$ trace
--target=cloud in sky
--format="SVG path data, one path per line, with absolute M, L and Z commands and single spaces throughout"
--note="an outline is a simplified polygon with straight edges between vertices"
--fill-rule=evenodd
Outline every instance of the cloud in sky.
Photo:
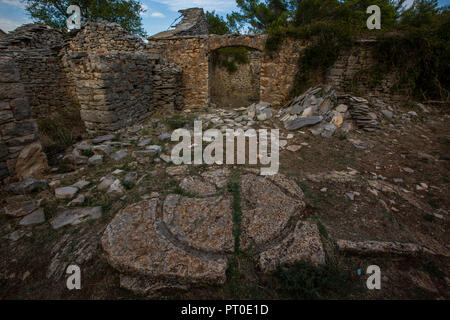
M 163 13 L 159 12 L 153 12 L 149 15 L 152 17 L 159 18 L 165 18 L 165 15 Z
M 6 32 L 12 31 L 23 24 L 30 22 L 28 21 L 22 21 L 12 20 L 5 18 L 1 18 L 0 16 L 0 29 L 1 29 Z
M 25 8 L 25 4 L 22 1 L 18 0 L 0 0 L 0 2 L 5 4 L 15 6 L 21 8 Z

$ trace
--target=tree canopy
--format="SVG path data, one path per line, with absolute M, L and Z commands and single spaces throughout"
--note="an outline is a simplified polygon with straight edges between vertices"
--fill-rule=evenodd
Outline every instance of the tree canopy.
M 82 18 L 82 23 L 87 20 L 105 20 L 117 23 L 126 30 L 134 34 L 145 36 L 146 34 L 142 26 L 142 19 L 140 15 L 143 11 L 140 1 L 130 0 L 24 0 L 28 14 L 36 21 L 41 22 L 63 31 L 67 31 L 66 20 L 70 15 L 65 12 L 70 5 L 75 5 L 80 6 Z

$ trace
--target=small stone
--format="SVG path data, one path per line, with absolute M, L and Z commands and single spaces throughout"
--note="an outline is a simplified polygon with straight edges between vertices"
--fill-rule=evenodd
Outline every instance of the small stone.
M 144 147 L 152 143 L 154 141 L 150 138 L 146 138 L 148 139 L 141 140 L 138 144 L 138 147 Z
M 325 188 L 320 189 L 321 192 L 324 193 L 328 191 L 328 189 L 324 187 Z
M 97 188 L 100 190 L 105 190 L 109 188 L 114 181 L 114 178 L 108 176 L 101 179 L 101 183 L 99 184 Z
M 414 173 L 414 170 L 410 168 L 406 167 L 404 167 L 403 170 L 404 171 L 408 173 Z
M 43 209 L 39 209 L 24 217 L 19 223 L 19 225 L 26 226 L 30 225 L 39 224 L 45 222 L 45 217 Z
M 355 195 L 353 192 L 349 192 L 345 194 L 347 195 L 346 196 L 352 201 L 354 201 Z
M 79 190 L 78 188 L 68 186 L 70 187 L 66 187 L 58 188 L 55 190 L 55 197 L 59 199 L 72 199 L 76 194 Z
M 185 165 L 181 165 L 179 166 L 169 167 L 166 169 L 166 173 L 171 176 L 183 175 L 187 173 L 187 171 L 188 167 Z
M 409 115 L 416 117 L 419 115 L 415 112 L 413 111 L 409 111 L 411 112 L 408 112 L 408 116 Z
M 128 154 L 128 152 L 127 151 L 122 149 L 122 150 L 117 151 L 109 156 L 115 161 L 119 161 L 125 158 Z
M 316 124 L 322 121 L 323 120 L 323 116 L 313 116 L 309 117 L 299 118 L 293 120 L 289 120 L 284 122 L 285 128 L 288 130 L 296 130 L 306 126 L 308 126 Z
M 110 134 L 108 135 L 100 136 L 92 140 L 93 145 L 94 144 L 99 144 L 108 141 L 110 141 L 116 138 L 116 135 L 112 134 Z
M 288 151 L 295 152 L 299 151 L 302 147 L 303 146 L 297 145 L 291 145 L 286 148 Z
M 124 188 L 123 188 L 119 179 L 116 179 L 110 186 L 107 192 L 108 194 L 112 196 L 119 197 L 123 196 L 125 192 Z
M 340 113 L 344 113 L 347 112 L 348 108 L 348 106 L 343 104 L 339 104 L 341 105 L 337 106 L 335 110 Z
M 28 178 L 22 181 L 10 184 L 5 187 L 5 191 L 16 194 L 22 194 L 29 193 L 46 190 L 48 186 L 47 182 L 43 180 L 37 180 L 32 178 Z
M 66 210 L 57 215 L 50 223 L 54 229 L 58 229 L 64 226 L 69 225 L 76 225 L 88 220 L 101 218 L 102 214 L 102 207 L 85 207 L 83 208 L 78 208 L 74 209 Z
M 75 199 L 68 203 L 68 206 L 76 206 L 84 203 L 86 199 L 86 196 L 82 194 L 78 195 Z
M 91 165 L 99 165 L 103 163 L 103 155 L 95 155 L 91 157 L 90 157 L 88 161 L 88 164 Z
M 161 155 L 160 156 L 160 157 L 164 162 L 169 163 L 172 161 L 171 156 L 163 154 Z
M 171 138 L 171 134 L 169 133 L 164 133 L 160 135 L 159 134 L 158 139 L 161 141 L 170 140 Z
M 381 110 L 381 112 L 386 118 L 391 119 L 393 118 L 393 113 L 391 111 L 387 110 Z
M 138 179 L 138 173 L 136 172 L 129 172 L 131 173 L 127 173 L 124 178 L 124 182 L 131 183 L 136 183 Z
M 160 153 L 162 151 L 162 147 L 158 145 L 151 145 L 146 147 L 146 150 L 151 153 Z
M 85 180 L 81 180 L 72 185 L 74 187 L 79 189 L 80 190 L 90 185 L 91 183 L 89 181 Z

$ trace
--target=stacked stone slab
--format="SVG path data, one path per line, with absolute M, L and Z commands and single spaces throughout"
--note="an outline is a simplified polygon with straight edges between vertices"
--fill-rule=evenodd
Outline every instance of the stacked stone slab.
M 20 178 L 27 178 L 33 176 L 39 176 L 46 167 L 46 159 L 42 151 L 38 138 L 36 121 L 32 118 L 30 106 L 27 98 L 26 98 L 24 85 L 21 83 L 19 69 L 11 57 L 0 55 L 0 163 L 0 181 L 11 175 L 16 175 Z

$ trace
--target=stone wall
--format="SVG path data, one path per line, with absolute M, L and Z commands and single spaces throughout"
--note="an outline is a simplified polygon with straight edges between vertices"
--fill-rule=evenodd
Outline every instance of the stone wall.
M 261 80 L 259 89 L 261 100 L 267 101 L 274 104 L 280 104 L 288 97 L 292 89 L 293 81 L 296 73 L 297 59 L 304 46 L 303 42 L 286 40 L 279 52 L 273 55 L 269 55 L 264 52 L 266 35 L 210 35 L 207 36 L 166 38 L 160 39 L 150 38 L 148 48 L 149 52 L 159 53 L 167 61 L 178 65 L 183 69 L 182 85 L 186 106 L 192 109 L 198 109 L 207 105 L 210 101 L 210 71 L 209 59 L 211 52 L 220 48 L 232 46 L 243 46 L 261 51 Z
M 373 68 L 377 63 L 373 57 L 373 51 L 376 40 L 357 40 L 351 49 L 343 53 L 329 70 L 326 76 L 326 83 L 327 83 L 342 91 L 358 93 L 367 97 L 374 97 L 387 100 L 394 102 L 400 102 L 404 101 L 405 97 L 401 95 L 395 95 L 390 92 L 395 83 L 396 74 L 389 74 L 382 80 L 378 83 L 370 83 L 373 75 L 368 73 L 373 73 Z
M 83 29 L 75 33 L 70 40 L 64 56 L 64 63 L 69 71 L 69 75 L 76 86 L 76 95 L 81 107 L 81 116 L 88 132 L 93 135 L 111 132 L 142 121 L 148 119 L 157 108 L 162 108 L 168 112 L 183 108 L 183 100 L 181 88 L 181 70 L 173 65 L 167 64 L 161 59 L 160 55 L 149 53 L 146 49 L 146 43 L 138 37 L 131 35 L 115 23 L 101 22 L 89 22 Z
M 261 52 L 256 50 L 247 52 L 248 59 L 248 63 L 240 64 L 236 64 L 237 68 L 236 72 L 230 72 L 223 65 L 215 63 L 214 58 L 210 63 L 210 101 L 220 107 L 236 108 L 246 106 L 260 101 L 260 84 L 261 62 Z
M 25 87 L 20 78 L 20 70 L 13 58 L 5 55 L 0 55 L 0 181 L 9 176 L 16 176 L 21 179 L 31 177 L 36 177 L 40 176 L 47 166 L 46 158 L 42 151 L 38 138 L 36 121 L 32 117 L 30 105 L 25 93 Z
M 88 132 L 93 135 L 115 131 L 120 129 L 148 119 L 157 107 L 163 107 L 170 111 L 182 106 L 179 84 L 180 70 L 162 64 L 158 55 L 139 52 L 111 52 L 103 54 L 80 52 L 69 52 L 69 64 L 75 78 L 77 97 L 81 107 L 81 116 Z
M 0 51 L 3 55 L 7 55 L 14 58 L 19 70 L 20 80 L 24 87 L 25 93 L 29 100 L 31 107 L 33 117 L 38 118 L 45 118 L 51 113 L 56 111 L 71 104 L 75 101 L 73 84 L 69 79 L 61 61 L 60 50 L 65 46 L 65 39 L 61 33 L 45 25 L 39 24 L 33 24 L 25 25 L 9 33 L 0 40 Z

